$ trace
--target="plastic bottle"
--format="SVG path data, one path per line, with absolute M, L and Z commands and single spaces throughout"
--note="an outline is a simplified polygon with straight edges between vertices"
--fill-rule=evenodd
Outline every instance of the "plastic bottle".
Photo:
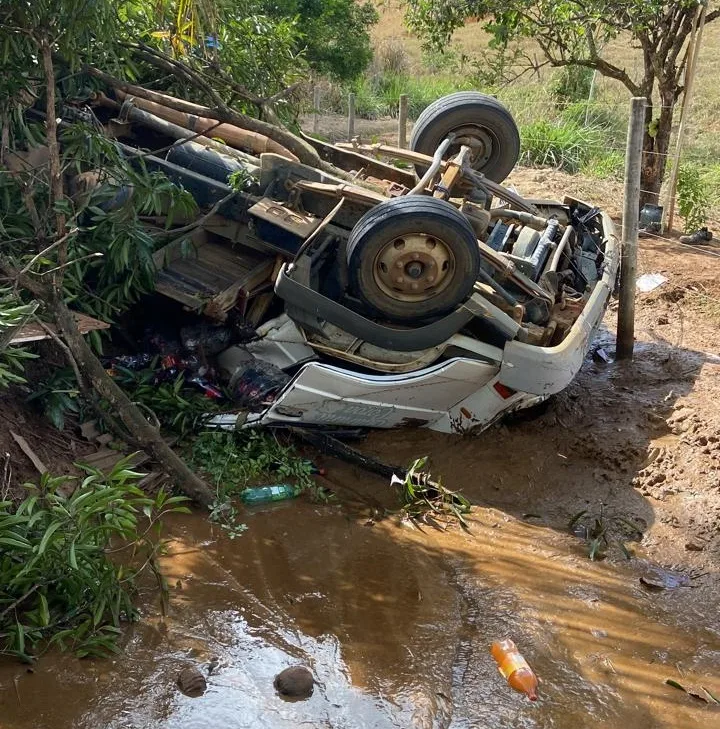
M 513 689 L 524 694 L 532 701 L 536 701 L 538 684 L 537 678 L 525 659 L 521 654 L 512 640 L 508 639 L 494 642 L 491 647 L 491 653 L 498 665 L 498 669 Z
M 241 500 L 247 504 L 255 504 L 278 501 L 294 498 L 298 495 L 296 488 L 288 484 L 275 484 L 259 487 L 252 487 L 244 489 L 240 495 Z

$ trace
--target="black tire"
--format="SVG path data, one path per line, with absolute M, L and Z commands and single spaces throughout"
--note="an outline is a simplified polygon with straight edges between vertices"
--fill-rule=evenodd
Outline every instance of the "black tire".
M 351 231 L 346 249 L 351 291 L 378 316 L 389 321 L 404 324 L 416 324 L 448 313 L 468 298 L 473 289 L 481 263 L 480 251 L 475 233 L 466 218 L 450 203 L 435 198 L 415 195 L 393 199 L 380 203 L 365 214 Z
M 491 180 L 500 183 L 507 177 L 517 162 L 520 152 L 520 138 L 517 126 L 510 112 L 497 99 L 478 92 L 468 91 L 454 93 L 436 100 L 421 113 L 413 128 L 410 144 L 411 150 L 432 156 L 442 141 L 451 133 L 469 132 L 466 136 L 473 136 L 472 131 L 476 129 L 476 136 L 482 143 L 477 152 L 478 157 L 473 163 L 473 167 Z M 462 145 L 453 143 L 444 158 L 456 155 Z M 428 168 L 416 164 L 416 172 L 420 177 Z

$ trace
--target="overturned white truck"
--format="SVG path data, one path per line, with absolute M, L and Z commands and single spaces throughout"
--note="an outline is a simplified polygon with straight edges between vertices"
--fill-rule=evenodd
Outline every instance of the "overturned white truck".
M 223 426 L 293 424 L 300 426 L 423 427 L 458 434 L 485 427 L 504 413 L 533 405 L 566 387 L 579 371 L 608 302 L 619 265 L 619 246 L 610 217 L 594 206 L 568 197 L 563 201 L 528 200 L 501 185 L 519 156 L 519 134 L 510 113 L 495 99 L 475 92 L 461 92 L 435 101 L 416 121 L 409 150 L 358 143 L 332 145 L 306 137 L 320 155 L 343 173 L 330 174 L 272 151 L 255 156 L 200 138 L 173 146 L 164 157 L 148 156 L 145 160 L 191 191 L 202 208 L 222 203 L 196 234 L 189 253 L 172 246 L 157 253 L 159 291 L 194 309 L 240 310 L 253 335 L 218 355 L 220 366 L 234 382 L 257 366 L 272 368 L 275 385 L 246 400 L 242 415 L 223 415 L 215 423 Z M 177 136 L 172 114 L 157 105 L 126 97 L 120 114 L 127 125 L 152 129 L 155 135 Z M 244 190 L 233 195 L 227 183 L 231 173 L 242 177 Z M 382 160 L 404 160 L 404 169 Z

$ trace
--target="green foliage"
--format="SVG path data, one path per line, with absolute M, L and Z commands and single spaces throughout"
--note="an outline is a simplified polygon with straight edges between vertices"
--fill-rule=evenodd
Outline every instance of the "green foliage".
M 460 492 L 452 491 L 443 486 L 441 480 L 434 481 L 425 469 L 429 458 L 424 457 L 414 461 L 403 478 L 393 476 L 391 483 L 397 487 L 402 504 L 402 516 L 415 524 L 422 523 L 439 528 L 446 528 L 453 522 L 457 522 L 463 529 L 470 530 L 465 517 L 471 510 L 471 504 Z
M 621 552 L 628 559 L 630 555 L 624 543 L 629 540 L 635 540 L 642 537 L 642 529 L 630 520 L 620 514 L 610 514 L 605 511 L 605 505 L 601 503 L 597 511 L 584 509 L 572 517 L 567 527 L 572 533 L 586 541 L 588 550 L 588 557 L 593 561 L 605 558 L 609 549 L 614 545 L 618 547 Z
M 66 414 L 71 413 L 77 414 L 81 412 L 81 404 L 77 382 L 73 370 L 69 368 L 55 369 L 46 380 L 34 385 L 33 391 L 28 398 L 28 402 L 33 402 L 41 408 L 46 418 L 59 430 L 64 430 Z
M 191 449 L 191 461 L 195 468 L 204 473 L 210 483 L 214 484 L 222 496 L 235 496 L 248 486 L 266 482 L 291 481 L 301 490 L 312 489 L 315 485 L 311 477 L 312 464 L 300 457 L 290 443 L 282 443 L 274 434 L 250 429 L 238 432 L 208 431 L 200 434 L 193 443 Z
M 609 179 L 619 181 L 624 180 L 625 157 L 623 153 L 616 151 L 611 150 L 603 152 L 599 152 L 593 155 L 583 166 L 581 170 L 582 174 L 591 177 L 599 179 Z
M 584 101 L 588 100 L 594 72 L 593 69 L 582 66 L 565 66 L 556 73 L 551 86 L 550 92 L 554 98 L 561 106 L 570 103 Z
M 614 106 L 592 103 L 579 102 L 569 104 L 560 111 L 560 120 L 569 125 L 590 127 L 601 131 L 607 145 L 624 149 L 627 127 L 627 119 L 619 114 Z
M 699 166 L 691 163 L 687 163 L 680 166 L 678 173 L 677 190 L 678 208 L 680 215 L 685 219 L 685 233 L 694 232 L 706 224 L 712 201 L 710 187 Z
M 407 22 L 430 47 L 441 48 L 450 41 L 455 30 L 463 26 L 469 16 L 483 18 L 485 31 L 491 35 L 490 50 L 502 56 L 513 55 L 523 59 L 523 65 L 507 64 L 504 83 L 511 83 L 518 75 L 542 65 L 574 68 L 560 84 L 560 92 L 570 98 L 583 98 L 587 83 L 585 68 L 620 82 L 633 95 L 647 98 L 651 107 L 659 95 L 663 103 L 661 133 L 654 137 L 648 132 L 646 136 L 646 151 L 665 153 L 668 145 L 674 106 L 684 90 L 684 61 L 680 61 L 683 48 L 692 31 L 698 5 L 697 0 L 625 0 L 619 3 L 600 0 L 405 0 Z M 641 51 L 642 62 L 635 70 L 615 63 L 606 52 L 608 42 L 619 38 Z M 646 189 L 659 189 L 665 169 L 664 156 L 659 165 L 644 165 L 642 182 Z M 525 53 L 528 39 L 539 48 L 543 61 L 539 63 L 535 53 Z M 482 56 L 488 54 L 483 42 Z
M 25 381 L 22 375 L 24 368 L 24 362 L 29 359 L 35 358 L 34 354 L 21 347 L 8 345 L 13 335 L 27 320 L 37 308 L 37 304 L 23 304 L 19 302 L 11 289 L 0 287 L 0 390 L 12 384 L 19 384 Z
M 142 295 L 153 290 L 155 270 L 152 256 L 156 249 L 168 240 L 152 236 L 141 222 L 140 216 L 166 214 L 168 227 L 177 215 L 189 216 L 195 211 L 195 204 L 191 196 L 171 183 L 164 175 L 146 170 L 141 160 L 133 161 L 125 157 L 115 143 L 84 124 L 72 124 L 61 133 L 63 166 L 72 174 L 83 174 L 85 186 L 90 188 L 58 202 L 54 208 L 67 216 L 69 230 L 67 256 L 72 263 L 64 269 L 63 290 L 65 301 L 77 310 L 110 323 Z M 5 253 L 14 259 L 19 268 L 27 265 L 36 256 L 32 244 L 37 235 L 32 226 L 30 213 L 23 201 L 24 187 L 31 183 L 35 207 L 41 212 L 47 203 L 47 181 L 43 178 L 37 179 L 36 170 L 0 176 L 0 195 L 6 200 L 0 208 L 0 242 L 5 242 Z M 59 265 L 54 251 L 33 262 L 33 272 L 44 273 Z M 23 146 L 24 139 L 13 140 L 17 146 Z
M 328 500 L 328 495 L 311 479 L 312 464 L 299 456 L 291 444 L 282 442 L 273 434 L 255 430 L 247 430 L 239 432 L 209 431 L 200 434 L 194 441 L 190 450 L 190 462 L 194 469 L 204 475 L 216 487 L 216 499 L 211 509 L 210 518 L 221 526 L 233 540 L 247 529 L 245 524 L 239 522 L 239 513 L 233 499 L 249 486 L 280 482 L 294 484 L 299 491 L 308 491 L 317 500 Z
M 160 494 L 150 499 L 134 485 L 141 475 L 132 471 L 124 459 L 107 475 L 85 467 L 86 477 L 76 486 L 70 478 L 43 475 L 39 487 L 28 485 L 29 495 L 16 509 L 12 502 L 0 502 L 0 652 L 28 661 L 50 645 L 73 650 L 78 656 L 105 655 L 115 650 L 122 621 L 136 619 L 132 598 L 135 581 L 141 572 L 149 568 L 161 581 L 156 558 L 161 547 L 161 517 L 168 513 L 188 510 L 180 505 L 187 499 Z
M 521 163 L 530 166 L 550 166 L 575 174 L 602 150 L 603 144 L 602 134 L 598 129 L 543 120 L 520 127 L 521 145 Z
M 217 402 L 196 391 L 187 388 L 183 373 L 179 373 L 173 382 L 156 382 L 157 372 L 153 369 L 134 371 L 121 367 L 115 367 L 116 379 L 133 402 L 138 405 L 150 415 L 157 425 L 166 427 L 182 435 L 186 435 L 199 429 L 218 408 Z
M 372 58 L 373 53 L 369 33 L 370 27 L 378 21 L 378 15 L 373 3 L 368 0 L 260 0 L 259 4 L 266 14 L 275 18 L 296 18 L 298 28 L 302 35 L 301 43 L 305 57 L 315 72 L 342 81 L 354 79 L 365 70 Z
M 427 106 L 438 98 L 458 90 L 466 90 L 472 88 L 469 80 L 442 76 L 424 77 L 388 74 L 380 74 L 372 77 L 363 76 L 349 87 L 356 95 L 356 115 L 361 118 L 374 119 L 397 116 L 399 99 L 400 94 L 408 94 L 408 117 L 415 120 Z M 331 109 L 339 113 L 346 113 L 346 93 L 331 94 L 326 103 Z

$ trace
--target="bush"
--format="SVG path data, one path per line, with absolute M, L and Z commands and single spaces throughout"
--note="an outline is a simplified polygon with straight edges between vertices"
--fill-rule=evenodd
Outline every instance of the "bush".
M 150 568 L 164 589 L 156 558 L 160 546 L 161 517 L 169 512 L 186 511 L 183 497 L 168 498 L 162 491 L 153 499 L 147 497 L 135 484 L 142 474 L 131 471 L 125 458 L 107 475 L 86 467 L 86 476 L 70 496 L 65 495 L 73 485 L 71 477 L 43 475 L 39 487 L 28 485 L 29 495 L 16 509 L 12 501 L 0 501 L 0 652 L 30 663 L 38 651 L 54 645 L 75 651 L 77 656 L 102 655 L 115 651 L 121 623 L 136 618 L 132 601 L 135 580 L 141 572 Z M 118 564 L 110 558 L 126 555 Z
M 551 94 L 554 99 L 562 105 L 564 104 L 588 99 L 592 82 L 593 74 L 593 70 L 582 66 L 565 66 L 554 76 L 551 88 Z
M 563 123 L 578 126 L 588 126 L 601 131 L 611 145 L 624 147 L 627 131 L 627 123 L 625 118 L 618 114 L 615 106 L 598 104 L 589 104 L 585 102 L 575 102 L 563 109 L 560 115 Z
M 10 346 L 9 343 L 16 330 L 24 324 L 37 308 L 36 304 L 24 304 L 17 300 L 14 292 L 9 288 L 0 288 L 0 388 L 5 388 L 12 384 L 19 384 L 25 381 L 22 375 L 24 368 L 24 360 L 35 358 L 35 355 L 20 347 Z
M 691 232 L 697 230 L 706 224 L 708 215 L 711 205 L 711 198 L 709 186 L 704 178 L 700 168 L 696 164 L 687 163 L 680 166 L 678 173 L 677 190 L 678 208 L 680 215 L 685 219 L 685 232 Z

